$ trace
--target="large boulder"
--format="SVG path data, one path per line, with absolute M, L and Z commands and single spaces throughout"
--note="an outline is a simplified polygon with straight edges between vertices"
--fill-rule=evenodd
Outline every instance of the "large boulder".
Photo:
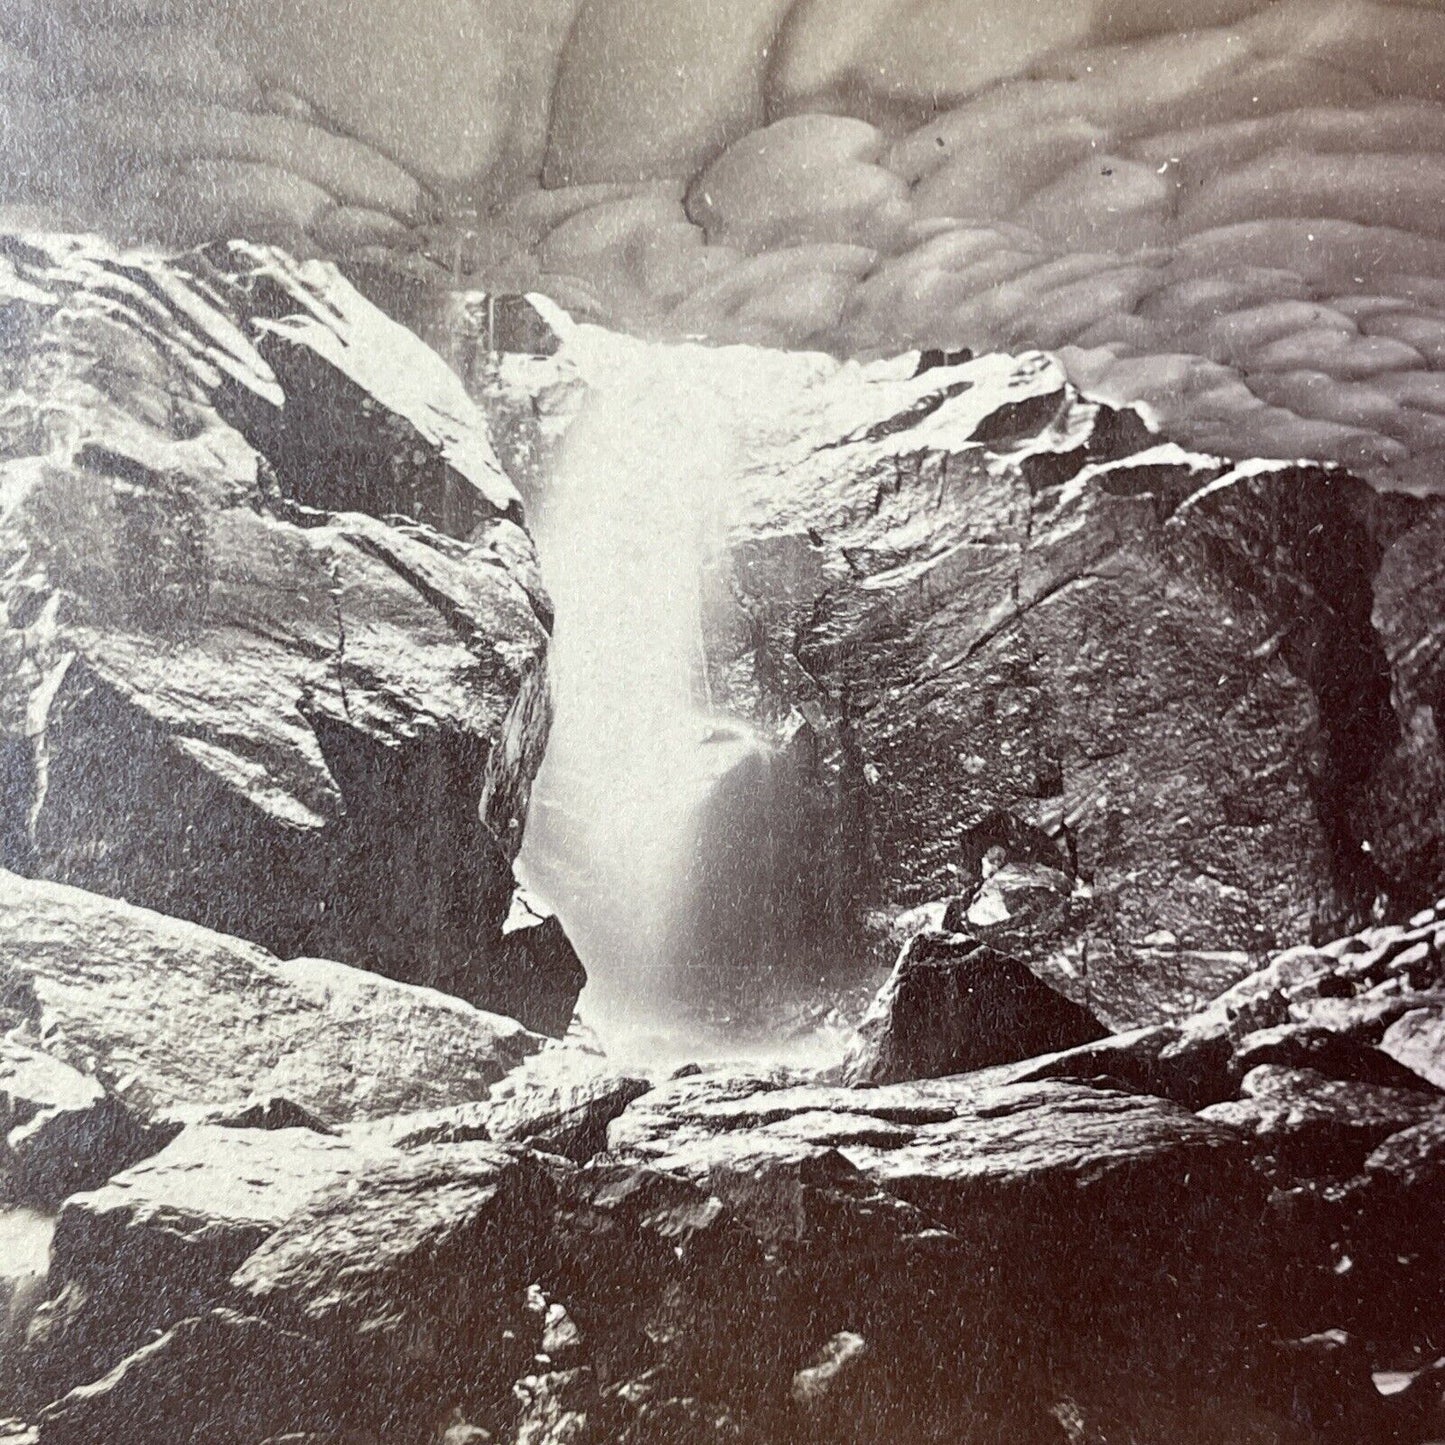
M 87 1077 L 93 1090 L 112 1093 L 142 1125 L 182 1122 L 197 1107 L 231 1108 L 278 1095 L 330 1124 L 482 1100 L 497 1081 L 545 1042 L 509 1018 L 485 1013 L 454 997 L 320 959 L 281 961 L 257 946 L 82 890 L 0 873 L 0 1020 L 13 1039 Z
M 1159 443 L 1137 415 L 1084 401 L 1047 357 L 909 358 L 791 375 L 742 447 L 728 533 L 710 572 L 707 624 L 712 700 L 747 717 L 794 766 L 793 813 L 828 805 L 805 868 L 828 868 L 856 929 L 939 898 L 978 899 L 991 870 L 1057 873 L 1060 904 L 1077 877 L 1081 906 L 1040 909 L 1036 879 L 1025 923 L 1052 931 L 1039 960 L 1116 1027 L 1188 1011 L 1286 945 L 1309 943 L 1383 899 L 1408 912 L 1440 882 L 1425 838 L 1438 835 L 1437 746 L 1420 728 L 1429 692 L 1420 661 L 1429 627 L 1408 593 L 1409 552 L 1435 523 L 1438 504 L 1379 498 L 1342 471 L 1279 463 L 1234 465 Z M 1010 906 L 1002 894 L 979 913 L 982 924 Z
M 906 1296 L 960 1344 L 970 1380 L 980 1388 L 995 1388 L 1014 1363 L 1041 1367 L 1020 1389 L 1039 1389 L 1039 1375 L 1100 1367 L 1099 1341 L 1108 1339 L 1110 1367 L 1147 1358 L 1158 1368 L 1212 1367 L 1228 1356 L 1231 1333 L 1243 1341 L 1259 1302 L 1247 1288 L 1221 1296 L 1218 1270 L 1237 1269 L 1248 1254 L 1261 1195 L 1240 1136 L 1156 1098 L 1066 1081 L 1020 1084 L 997 1070 L 977 1075 L 864 1089 L 798 1084 L 764 1075 L 707 1074 L 665 1085 L 634 1104 L 609 1131 L 613 1152 L 686 1177 L 807 1234 L 810 1222 L 850 1217 L 835 1201 L 831 1215 L 786 1204 L 818 1193 L 876 1218 L 857 1238 L 876 1242 L 890 1214 L 864 1202 L 872 1190 L 910 1205 L 957 1242 L 941 1250 L 901 1243 L 875 1256 L 909 1279 Z M 893 1349 L 866 1314 L 877 1299 L 866 1291 L 832 1321 L 834 1330 L 856 1328 L 881 1348 Z M 1002 1356 L 969 1353 L 969 1340 L 1010 1342 Z M 802 1152 L 813 1175 L 777 1164 Z M 823 1166 L 833 1151 L 857 1173 Z M 846 1271 L 850 1245 L 832 1267 Z
M 7 238 L 0 247 L 0 283 L 7 319 L 0 355 L 8 445 L 1 469 L 0 753 L 5 779 L 0 861 L 20 872 L 97 890 L 248 938 L 284 956 L 323 955 L 445 990 L 554 1029 L 564 1028 L 580 982 L 576 960 L 502 947 L 515 854 L 549 722 L 544 663 L 551 615 L 515 495 L 488 443 L 485 420 L 440 358 L 362 299 L 333 269 L 239 243 L 178 259 L 115 252 L 94 241 Z
M 455 1408 L 490 1418 L 510 1405 L 510 1387 L 535 1352 L 539 1330 L 528 1315 L 526 1289 L 539 1270 L 556 1188 L 546 1163 L 538 1156 L 478 1143 L 379 1154 L 325 1178 L 312 1178 L 305 1198 L 292 1201 L 284 1224 L 261 1220 L 264 1242 L 253 1239 L 213 1307 L 199 1290 L 163 1338 L 128 1355 L 107 1375 L 60 1398 L 41 1414 L 41 1440 L 204 1438 L 251 1441 L 315 1430 L 335 1438 L 435 1439 Z M 254 1380 L 279 1366 L 296 1372 L 285 1388 L 254 1388 Z M 232 1382 L 250 1376 L 253 1389 L 237 1392 Z M 228 1242 L 240 1248 L 244 1224 Z
M 1026 964 L 966 936 L 925 930 L 909 942 L 862 1023 L 845 1066 L 845 1080 L 854 1084 L 882 1084 L 959 1074 L 1073 1048 L 1107 1036 L 1098 1019 L 1035 975 Z
M 100 1377 L 156 1335 L 207 1309 L 239 1304 L 250 1315 L 257 1302 L 238 1298 L 230 1274 L 331 1184 L 345 1187 L 328 1208 L 336 1229 L 337 1269 L 352 1274 L 375 1254 L 362 1229 L 381 1166 L 405 1172 L 430 1159 L 435 1166 L 418 1189 L 420 1211 L 455 1187 L 464 1196 L 467 1171 L 481 1158 L 496 1166 L 501 1152 L 468 1152 L 467 1145 L 488 1140 L 522 1140 L 555 1155 L 594 1152 L 604 1144 L 606 1124 L 648 1085 L 607 1073 L 591 1056 L 553 1048 L 510 1074 L 491 1101 L 364 1121 L 341 1130 L 295 1123 L 298 1107 L 249 1110 L 234 1123 L 193 1123 L 156 1156 L 119 1173 L 98 1189 L 66 1199 L 56 1227 L 46 1301 L 31 1325 L 22 1375 L 27 1403 L 44 1403 Z M 528 1257 L 540 1260 L 551 1225 L 540 1206 Z M 460 1273 L 485 1292 L 480 1277 L 462 1267 Z M 452 1177 L 435 1162 L 457 1164 Z M 407 1209 L 397 1201 L 397 1221 Z
M 525 1003 L 519 1012 L 531 1028 L 560 1038 L 567 1033 L 578 997 L 587 980 L 586 971 L 559 917 L 520 887 L 515 891 L 494 957 L 493 970 L 505 984 L 511 980 L 525 980 Z
M 242 1265 L 233 1281 L 247 1309 L 285 1328 L 315 1336 L 338 1355 L 337 1383 L 361 1377 L 369 1381 L 361 1399 L 339 1399 L 340 1414 L 357 1413 L 375 1430 L 378 1404 L 404 1418 L 406 1411 L 446 1413 L 437 1391 L 475 1392 L 482 1402 L 508 1397 L 518 1366 L 530 1357 L 533 1331 L 526 1327 L 526 1291 L 542 1267 L 556 1185 L 546 1161 L 528 1151 L 481 1143 L 431 1146 L 377 1161 L 356 1179 L 324 1187 Z
M 1410 1009 L 1393 1022 L 1383 1035 L 1380 1046 L 1384 1053 L 1441 1088 L 1445 1088 L 1445 1004 L 1437 1002 L 1430 1006 Z
M 97 1190 L 72 1196 L 61 1211 L 52 1247 L 47 1299 L 30 1327 L 24 1375 L 28 1395 L 42 1404 L 75 1387 L 98 1379 L 157 1334 L 227 1296 L 229 1276 L 321 1187 L 357 1175 L 377 1152 L 305 1129 L 257 1130 L 198 1126 L 186 1129 L 158 1155 L 118 1174 Z
M 1243 1077 L 1240 1100 L 1208 1106 L 1200 1116 L 1236 1128 L 1249 1135 L 1272 1164 L 1277 1161 L 1301 1175 L 1347 1178 L 1357 1172 L 1373 1149 L 1397 1134 L 1445 1114 L 1445 1099 L 1420 1091 L 1330 1078 L 1315 1070 L 1261 1064 Z

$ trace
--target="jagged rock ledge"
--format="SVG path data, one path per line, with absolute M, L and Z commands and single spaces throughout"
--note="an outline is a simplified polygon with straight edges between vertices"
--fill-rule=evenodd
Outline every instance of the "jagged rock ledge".
M 1445 906 L 1328 946 L 1288 951 L 1186 1020 L 962 1074 L 853 1089 L 803 1070 L 712 1067 L 659 1085 L 625 1077 L 577 1045 L 552 1043 L 444 996 L 338 965 L 288 964 L 198 927 L 66 887 L 6 877 L 5 1207 L 57 1208 L 23 1167 L 28 1122 L 42 1120 L 77 1168 L 55 1222 L 48 1277 L 9 1281 L 5 1409 L 29 1416 L 38 1443 L 173 1439 L 463 1441 L 677 1442 L 1104 1441 L 1113 1438 L 1292 1445 L 1437 1438 L 1445 1379 L 1429 1351 L 1444 1321 L 1438 1240 L 1445 1096 L 1431 1079 L 1445 1064 L 1420 1045 L 1445 1019 Z M 1021 1054 L 1030 1044 L 977 1014 L 934 1019 L 954 1040 Z M 216 1068 L 200 1067 L 201 1039 L 235 1042 Z

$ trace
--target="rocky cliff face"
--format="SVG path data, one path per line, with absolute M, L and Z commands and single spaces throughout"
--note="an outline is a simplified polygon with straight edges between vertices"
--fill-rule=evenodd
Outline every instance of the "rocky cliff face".
M 818 928 L 854 930 L 937 900 L 953 900 L 985 935 L 1011 924 L 1000 864 L 1043 867 L 1061 890 L 1057 906 L 1021 924 L 1027 945 L 1109 1020 L 1124 1024 L 1190 1005 L 1279 947 L 1323 937 L 1378 905 L 1408 912 L 1445 883 L 1434 856 L 1441 835 L 1440 748 L 1432 700 L 1438 681 L 1434 504 L 1380 498 L 1347 474 L 1304 464 L 1230 464 L 1161 443 L 1135 415 L 1085 401 L 1045 357 L 914 357 L 812 374 L 796 387 L 737 469 L 728 530 L 710 577 L 708 695 L 767 733 L 788 801 L 777 808 L 827 844 L 795 853 Z M 728 850 L 730 803 L 723 799 L 703 847 Z
M 4 758 L 3 863 L 19 872 L 109 893 L 258 942 L 279 954 L 328 956 L 448 990 L 556 1028 L 556 991 L 570 989 L 560 1027 L 579 986 L 566 968 L 555 987 L 500 942 L 527 799 L 548 731 L 545 652 L 551 615 L 515 493 L 492 454 L 482 419 L 444 363 L 322 265 L 299 266 L 280 253 L 235 243 L 170 261 L 84 241 L 10 238 L 3 244 L 3 511 L 0 516 L 5 631 L 0 636 L 0 755 Z

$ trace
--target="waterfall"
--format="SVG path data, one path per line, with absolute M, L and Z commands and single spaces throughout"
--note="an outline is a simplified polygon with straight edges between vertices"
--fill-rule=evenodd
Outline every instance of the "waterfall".
M 699 396 L 662 356 L 631 347 L 588 368 L 589 394 L 569 428 L 533 524 L 542 565 L 557 610 L 551 665 L 556 717 L 546 760 L 536 785 L 520 872 L 561 914 L 589 970 L 588 1017 L 605 1032 L 633 1027 L 640 1015 L 666 1017 L 671 993 L 667 947 L 671 907 L 698 797 L 707 785 L 706 692 L 701 626 L 701 581 L 708 536 L 735 445 L 722 418 L 699 408 Z
M 581 406 L 566 422 L 546 479 L 529 503 L 531 527 L 556 613 L 550 667 L 556 715 L 547 754 L 535 786 L 517 875 L 560 915 L 590 974 L 581 1012 L 614 1054 L 651 1064 L 713 1053 L 779 1052 L 777 1035 L 749 1042 L 738 1034 L 737 999 L 746 996 L 745 1012 L 764 1013 L 798 938 L 798 868 L 813 852 L 781 784 L 771 746 L 746 723 L 720 713 L 709 690 L 703 618 L 708 560 L 723 542 L 740 476 L 777 427 L 797 424 L 788 407 L 837 364 L 826 357 L 680 344 L 652 345 L 597 328 L 577 325 L 566 332 L 564 370 L 580 381 Z

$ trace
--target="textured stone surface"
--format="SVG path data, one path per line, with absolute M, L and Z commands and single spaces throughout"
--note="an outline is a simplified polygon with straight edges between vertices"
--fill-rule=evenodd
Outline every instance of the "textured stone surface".
M 164 1145 L 171 1131 L 163 1124 L 147 1128 L 94 1078 L 10 1037 L 0 1037 L 0 1198 L 4 1203 L 54 1209 L 67 1194 L 103 1183 L 104 1179 Z
M 50 1296 L 31 1328 L 25 1370 L 30 1393 L 44 1401 L 99 1378 L 159 1332 L 223 1299 L 231 1273 L 321 1187 L 357 1175 L 370 1157 L 365 1149 L 302 1129 L 267 1131 L 198 1126 L 184 1130 L 165 1150 L 88 1193 L 67 1200 L 57 1225 L 48 1284 Z
M 257 941 L 279 953 L 333 956 L 528 1016 L 534 980 L 548 1021 L 578 970 L 543 980 L 546 960 L 505 956 L 499 943 L 526 801 L 548 729 L 543 663 L 550 615 L 515 496 L 487 442 L 485 422 L 442 360 L 364 301 L 334 270 L 240 243 L 171 262 L 72 239 L 8 240 L 0 263 L 8 320 L 0 355 L 7 433 L 0 539 L 6 561 L 0 641 L 0 725 L 8 784 L 0 834 L 9 867 L 117 895 Z
M 1309 1174 L 1347 1178 L 1357 1170 L 1371 1150 L 1391 1136 L 1445 1113 L 1445 1100 L 1413 1090 L 1334 1080 L 1315 1070 L 1261 1064 L 1242 1079 L 1240 1101 L 1213 1105 L 1202 1111 L 1201 1117 L 1240 1129 L 1250 1135 L 1265 1154 L 1288 1159 L 1292 1167 Z
M 1363 1041 L 1354 1014 L 1256 1027 L 1263 999 L 1281 1009 L 1427 998 L 1435 965 L 1415 937 L 1438 921 L 1435 909 L 1410 923 L 1283 955 L 1193 1019 L 951 1077 L 852 1089 L 795 1069 L 716 1069 L 686 1075 L 632 1100 L 608 1127 L 609 1152 L 584 1165 L 480 1138 L 486 1123 L 569 1116 L 568 1084 L 592 1131 L 622 1101 L 601 1060 L 554 1044 L 476 1104 L 350 1126 L 341 1137 L 303 1129 L 192 1127 L 155 1160 L 68 1204 L 57 1236 L 58 1296 L 40 1313 L 41 1332 L 108 1320 L 109 1298 L 156 1300 L 159 1284 L 189 1283 L 190 1318 L 157 1308 L 146 1327 L 165 1334 L 38 1413 L 42 1441 L 167 1438 L 203 1427 L 211 1438 L 431 1439 L 448 1427 L 543 1445 L 673 1445 L 680 1439 L 755 1445 L 1037 1440 L 1186 1439 L 1222 1445 L 1428 1438 L 1419 1401 L 1381 1399 L 1366 1367 L 1424 1348 L 1439 1327 L 1439 1093 Z M 236 1392 L 233 1378 L 284 1358 L 305 1390 Z M 86 1295 L 79 1287 L 120 1262 L 144 1272 L 137 1286 Z M 1167 1095 L 1238 1094 L 1195 1115 Z M 106 1230 L 131 1230 L 146 1248 L 111 1247 Z M 108 1324 L 120 1352 L 138 1341 Z
M 1065 1050 L 1104 1037 L 1106 1031 L 1096 1018 L 1042 981 L 1021 961 L 958 934 L 925 931 L 915 936 L 902 952 L 892 974 L 861 1023 L 843 1071 L 846 1082 L 857 1085 L 884 1084 L 963 1073 Z
M 144 1122 L 163 1120 L 178 1106 L 236 1106 L 259 1096 L 280 1094 L 331 1123 L 475 1100 L 544 1041 L 508 1018 L 486 1014 L 453 997 L 322 960 L 280 961 L 252 944 L 73 888 L 0 874 L 0 976 L 5 980 L 4 1021 L 18 1039 L 109 1087 Z
M 526 1060 L 490 1090 L 484 1101 L 417 1113 L 403 1114 L 356 1128 L 358 1136 L 383 1137 L 397 1148 L 408 1149 L 430 1144 L 488 1140 L 521 1144 L 583 1162 L 605 1149 L 609 1123 L 652 1087 L 646 1080 L 619 1072 L 605 1058 L 566 1047 L 546 1049 Z
M 138 1442 L 144 1439 L 209 1438 L 225 1440 L 335 1439 L 328 1429 L 336 1415 L 325 1407 L 327 1359 L 314 1341 L 224 1308 L 188 1317 L 128 1356 L 106 1375 L 69 1392 L 40 1413 L 39 1442 L 80 1442 L 100 1438 Z M 284 1391 L 256 1389 L 256 1380 L 278 1363 L 306 1387 Z
M 26 1206 L 17 1207 L 0 1207 L 0 1439 L 11 1445 L 4 1432 L 7 1426 L 17 1431 L 23 1422 L 13 1418 L 24 1407 L 22 1355 L 28 1329 L 34 1314 L 44 1299 L 50 1247 L 54 1231 L 55 1217 Z
M 237 1147 L 257 1155 L 254 1181 L 228 1206 L 217 1207 L 204 1178 L 166 1179 L 164 1156 L 154 1162 L 153 1199 L 110 1201 L 174 1252 L 154 1262 L 175 1266 L 184 1243 L 205 1254 L 203 1270 L 173 1270 L 165 1282 L 190 1289 L 164 1336 L 127 1354 L 109 1373 L 64 1395 L 40 1414 L 42 1440 L 149 1439 L 204 1433 L 212 1439 L 259 1440 L 318 1432 L 325 1439 L 434 1439 L 457 1410 L 494 1419 L 536 1348 L 538 1330 L 526 1309 L 525 1286 L 540 1271 L 556 1188 L 542 1159 L 480 1143 L 368 1153 L 318 1136 L 288 1160 L 282 1132 L 195 1131 L 197 1148 L 226 1134 L 215 1161 L 223 1177 L 238 1163 Z M 263 1373 L 285 1370 L 293 1388 L 256 1388 Z
M 536 1344 L 525 1314 L 525 1291 L 541 1266 L 555 1195 L 553 1178 L 539 1156 L 488 1144 L 439 1144 L 377 1160 L 357 1177 L 319 1191 L 238 1269 L 233 1282 L 248 1311 L 321 1342 L 334 1357 L 326 1380 L 337 1394 L 332 1407 L 340 1421 L 353 1416 L 360 1428 L 407 1433 L 466 1399 L 487 1404 L 503 1398 Z M 366 1383 L 350 1400 L 342 1383 L 349 1378 Z
M 1053 1349 L 1067 1353 L 1072 1309 L 1090 1311 L 1095 1338 L 1116 1332 L 1125 1354 L 1138 1346 L 1132 1332 L 1189 1297 L 1198 1313 L 1189 1326 L 1208 1334 L 1219 1299 L 1204 1286 L 1205 1257 L 1248 1236 L 1243 1217 L 1259 1205 L 1239 1137 L 1160 1100 L 1063 1081 L 1018 1084 L 1002 1069 L 981 1075 L 857 1090 L 797 1085 L 763 1075 L 706 1075 L 666 1085 L 640 1100 L 611 1127 L 612 1151 L 686 1174 L 726 1197 L 738 1179 L 777 1177 L 777 1166 L 761 1171 L 755 1160 L 837 1152 L 874 1188 L 907 1202 L 964 1242 L 968 1280 L 959 1308 L 989 1332 L 1058 1330 Z M 1054 1296 L 1033 1272 L 1065 1268 L 1076 1278 L 1068 1298 Z M 1163 1229 L 1172 1242 L 1138 1252 L 1140 1242 Z M 770 1191 L 755 1189 L 750 1198 L 769 1209 Z M 771 1218 L 808 1218 L 773 1206 Z
M 1383 1047 L 1376 1048 L 1317 1024 L 1291 1023 L 1250 1033 L 1241 1040 L 1230 1059 L 1229 1070 L 1234 1079 L 1241 1081 L 1257 1067 L 1266 1066 L 1311 1070 L 1335 1080 L 1389 1088 L 1411 1089 L 1428 1094 L 1439 1091 L 1426 1076 L 1412 1070 Z
M 1380 1042 L 1380 1049 L 1402 1065 L 1445 1089 L 1445 1007 L 1437 1003 L 1433 1007 L 1413 1009 L 1403 1014 L 1386 1030 Z
M 1372 928 L 1317 948 L 1303 946 L 1284 950 L 1261 968 L 1241 978 L 1183 1023 L 1180 1037 L 1165 1049 L 1163 1059 L 1179 1061 L 1213 1052 L 1219 1065 L 1247 1035 L 1296 1023 L 1319 1028 L 1361 1044 L 1380 1045 L 1387 1029 L 1405 1013 L 1437 1005 L 1445 974 L 1440 906 L 1417 913 L 1406 925 Z
M 564 1037 L 572 1020 L 578 995 L 587 982 L 587 973 L 560 919 L 520 888 L 514 894 L 496 951 L 495 973 L 502 979 L 526 979 L 529 985 L 524 1012 L 529 1027 L 556 1037 Z
M 1373 620 L 1383 555 L 1433 524 L 1431 508 L 1380 504 L 1348 476 L 1303 466 L 1230 465 L 1155 443 L 1135 416 L 1084 402 L 1044 357 L 930 358 L 803 373 L 746 438 L 727 541 L 715 562 L 709 618 L 711 692 L 774 737 L 800 812 L 823 794 L 830 806 L 821 854 L 854 917 L 978 892 L 984 856 L 996 848 L 1006 866 L 1039 864 L 1037 835 L 1053 839 L 1053 866 L 1089 890 L 1052 925 L 1051 975 L 1116 1027 L 1194 1008 L 1280 947 L 1326 933 L 1384 893 L 1409 910 L 1435 885 L 1419 858 L 1389 844 L 1385 814 L 1424 834 L 1438 826 L 1429 797 L 1399 787 L 1400 771 L 1427 780 L 1434 753 L 1396 748 L 1414 711 L 1391 691 L 1393 651 Z

